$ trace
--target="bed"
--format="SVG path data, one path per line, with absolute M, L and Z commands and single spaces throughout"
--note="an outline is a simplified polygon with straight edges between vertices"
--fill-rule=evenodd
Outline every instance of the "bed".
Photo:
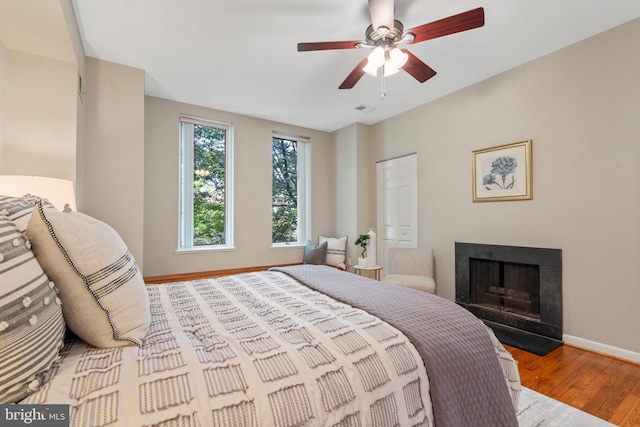
M 56 290 L 66 322 L 82 339 L 67 329 L 65 339 L 50 363 L 26 381 L 19 404 L 69 404 L 72 426 L 463 426 L 472 425 L 517 426 L 515 411 L 520 389 L 518 370 L 513 358 L 478 319 L 450 301 L 423 292 L 379 282 L 325 266 L 301 265 L 211 279 L 156 285 L 135 285 L 136 298 L 121 293 L 133 286 L 127 280 L 114 287 L 111 276 L 140 278 L 125 246 L 117 249 L 126 253 L 96 276 L 81 274 L 85 263 L 70 247 L 57 220 L 65 215 L 36 202 L 29 228 L 38 220 L 43 221 L 43 233 L 54 237 L 52 252 L 62 252 L 62 259 L 49 259 L 36 233 L 26 230 L 35 257 L 50 279 L 47 288 Z M 74 308 L 57 267 L 64 263 L 82 280 L 74 285 L 91 296 Z M 101 328 L 95 325 L 105 313 L 115 345 L 92 342 Z M 74 318 L 73 309 L 83 310 L 93 302 L 100 309 L 87 317 Z M 148 311 L 148 318 L 129 306 L 122 314 L 108 306 L 119 308 L 131 304 Z M 5 212 L 6 223 L 16 219 L 15 211 Z M 73 217 L 74 235 L 82 228 Z M 0 229 L 3 222 L 0 196 Z M 86 262 L 95 262 L 95 256 L 88 256 Z

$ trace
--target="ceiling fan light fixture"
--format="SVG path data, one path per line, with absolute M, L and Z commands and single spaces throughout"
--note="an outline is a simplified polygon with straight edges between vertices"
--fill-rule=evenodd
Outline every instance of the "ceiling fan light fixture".
M 368 56 L 368 62 L 367 66 L 371 65 L 372 66 L 377 68 L 382 66 L 385 62 L 385 49 L 381 46 L 377 46 Z
M 395 47 L 389 51 L 389 59 L 393 65 L 397 68 L 401 68 L 405 65 L 408 60 L 408 55 L 400 49 Z
M 361 70 L 368 74 L 375 77 L 377 76 L 377 72 L 379 67 L 374 65 L 370 62 L 368 62 Z
M 383 74 L 385 77 L 390 76 L 399 72 L 399 68 L 394 65 L 392 61 L 388 60 L 383 66 Z

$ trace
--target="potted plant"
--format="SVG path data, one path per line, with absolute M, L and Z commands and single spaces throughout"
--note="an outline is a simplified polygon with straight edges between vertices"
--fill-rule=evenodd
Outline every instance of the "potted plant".
M 363 234 L 359 235 L 355 242 L 355 245 L 358 245 L 362 247 L 362 250 L 361 257 L 358 257 L 358 265 L 361 267 L 366 267 L 367 265 L 367 246 L 370 236 L 367 234 Z

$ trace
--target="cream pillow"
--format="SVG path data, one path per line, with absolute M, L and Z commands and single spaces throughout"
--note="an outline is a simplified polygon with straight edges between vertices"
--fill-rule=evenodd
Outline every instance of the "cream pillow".
M 37 390 L 46 377 L 47 372 L 59 357 L 59 350 L 63 343 L 65 326 L 59 300 L 56 294 L 53 283 L 49 281 L 30 249 L 30 244 L 14 223 L 7 216 L 0 214 L 0 404 L 17 402 Z
M 346 252 L 347 236 L 340 238 L 335 238 L 329 237 L 319 236 L 319 244 L 323 244 L 326 241 L 328 245 L 327 249 L 326 264 L 332 266 L 340 268 L 346 271 L 346 266 L 345 262 Z
M 63 305 L 63 314 L 68 327 L 77 335 L 91 345 L 102 348 L 116 347 L 134 344 L 141 345 L 149 326 L 150 316 L 148 296 L 144 282 L 132 255 L 118 233 L 108 225 L 89 216 L 76 212 L 61 213 L 55 209 L 43 209 L 42 203 L 38 202 L 30 219 L 27 231 L 35 255 L 45 272 L 57 285 Z

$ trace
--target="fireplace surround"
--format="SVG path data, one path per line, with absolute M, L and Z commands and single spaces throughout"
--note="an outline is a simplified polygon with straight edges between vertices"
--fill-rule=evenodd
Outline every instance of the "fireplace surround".
M 493 329 L 497 337 L 504 343 L 539 354 L 545 354 L 562 344 L 562 250 L 554 249 L 480 244 L 455 242 L 455 266 L 456 302 L 477 316 Z

